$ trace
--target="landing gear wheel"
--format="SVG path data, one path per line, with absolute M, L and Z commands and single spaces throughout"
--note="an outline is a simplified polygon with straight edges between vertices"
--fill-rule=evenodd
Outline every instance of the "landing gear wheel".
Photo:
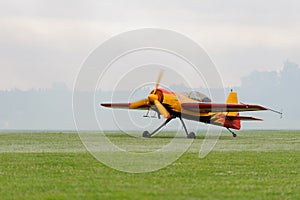
M 197 138 L 196 137 L 194 132 L 190 132 L 187 136 L 187 138 L 193 139 Z
M 227 129 L 231 134 L 232 132 L 232 136 L 235 137 L 237 136 L 233 131 L 228 128 Z
M 142 136 L 146 138 L 150 138 L 151 136 L 151 135 L 148 131 L 144 131 Z

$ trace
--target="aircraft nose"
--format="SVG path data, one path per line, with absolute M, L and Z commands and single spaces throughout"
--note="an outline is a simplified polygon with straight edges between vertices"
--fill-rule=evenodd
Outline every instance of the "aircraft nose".
M 154 94 L 150 94 L 148 97 L 149 101 L 152 103 L 156 100 L 158 100 L 158 98 L 159 100 L 158 95 Z

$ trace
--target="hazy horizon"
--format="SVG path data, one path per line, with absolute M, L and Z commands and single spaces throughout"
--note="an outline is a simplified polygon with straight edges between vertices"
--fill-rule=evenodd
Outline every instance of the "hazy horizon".
M 261 122 L 243 122 L 242 126 L 242 130 L 253 129 L 300 129 L 297 116 L 300 111 L 298 104 L 300 87 L 298 83 L 300 79 L 300 69 L 298 64 L 289 61 L 285 62 L 282 70 L 278 72 L 274 71 L 254 71 L 241 79 L 241 87 L 223 88 L 226 96 L 231 89 L 238 91 L 239 101 L 243 103 L 252 103 L 262 105 L 277 110 L 283 110 L 283 117 L 281 120 L 279 115 L 268 111 L 243 113 L 243 115 L 262 117 L 265 121 Z M 0 129 L 5 130 L 9 129 L 52 130 L 75 130 L 76 128 L 73 120 L 72 99 L 72 90 L 67 88 L 66 85 L 61 82 L 56 84 L 50 89 L 35 89 L 24 91 L 18 90 L 4 91 L 0 91 Z M 99 102 L 128 102 L 129 96 L 134 88 L 128 88 L 128 91 L 95 91 L 95 103 L 85 99 L 86 104 L 92 104 L 95 108 L 95 116 L 102 121 L 105 126 L 101 130 L 131 130 L 142 131 L 143 127 L 149 123 L 149 119 L 142 117 L 147 111 L 131 111 L 115 109 L 114 110 L 105 108 L 99 106 Z M 135 100 L 145 98 L 150 91 L 147 89 L 141 89 L 129 100 Z M 182 83 L 170 85 L 172 91 L 179 92 L 191 90 Z M 200 124 L 186 120 L 190 129 L 204 130 L 208 127 L 204 124 Z M 87 130 L 98 130 L 99 128 L 89 123 L 89 118 L 86 118 L 85 126 Z M 176 122 L 172 122 L 167 130 L 175 129 L 182 126 Z M 151 120 L 151 128 L 162 122 L 162 120 Z M 192 88 L 205 93 L 212 88 Z M 122 118 L 119 124 L 115 123 L 116 116 Z M 165 83 L 164 78 L 161 83 Z M 132 124 L 132 120 L 137 124 Z

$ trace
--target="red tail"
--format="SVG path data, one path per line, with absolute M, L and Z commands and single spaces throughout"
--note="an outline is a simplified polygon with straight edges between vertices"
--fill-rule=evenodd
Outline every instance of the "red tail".
M 240 119 L 239 114 L 238 112 L 235 116 L 228 116 L 228 114 L 225 118 L 224 127 L 229 128 L 231 128 L 239 130 L 241 127 Z

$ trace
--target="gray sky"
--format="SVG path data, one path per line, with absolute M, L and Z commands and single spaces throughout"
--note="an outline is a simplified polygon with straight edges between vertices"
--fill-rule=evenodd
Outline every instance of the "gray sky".
M 236 86 L 240 84 L 240 78 L 255 70 L 262 71 L 279 71 L 282 67 L 284 61 L 288 59 L 300 64 L 300 2 L 295 0 L 275 1 L 268 0 L 262 1 L 258 0 L 248 1 L 231 0 L 225 1 L 221 0 L 193 1 L 152 1 L 130 0 L 119 1 L 115 0 L 109 1 L 64 1 L 30 0 L 25 1 L 17 0 L 7 1 L 1 0 L 0 5 L 0 90 L 16 88 L 24 90 L 32 88 L 50 88 L 54 82 L 64 81 L 70 89 L 71 88 L 82 63 L 92 50 L 104 41 L 117 34 L 130 30 L 146 27 L 152 27 L 170 29 L 186 35 L 203 46 L 217 66 L 226 86 Z

